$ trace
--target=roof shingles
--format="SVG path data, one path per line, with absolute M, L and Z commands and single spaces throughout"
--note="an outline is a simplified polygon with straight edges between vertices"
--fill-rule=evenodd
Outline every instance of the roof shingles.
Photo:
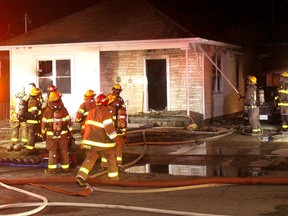
M 194 35 L 154 8 L 149 4 L 143 0 L 101 0 L 92 6 L 53 22 L 38 28 L 32 31 L 4 42 L 0 45 L 25 45 L 48 44 L 70 43 L 91 42 L 126 41 L 131 40 L 167 39 L 178 38 L 183 38 L 194 37 Z

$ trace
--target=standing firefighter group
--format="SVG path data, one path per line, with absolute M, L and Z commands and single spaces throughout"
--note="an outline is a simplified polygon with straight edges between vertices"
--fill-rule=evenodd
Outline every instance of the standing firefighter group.
M 247 83 L 245 92 L 245 96 L 240 98 L 244 98 L 245 106 L 248 112 L 248 118 L 250 126 L 251 127 L 244 130 L 244 134 L 260 135 L 263 133 L 260 122 L 260 114 L 259 103 L 260 105 L 259 93 L 257 87 L 257 78 L 252 75 L 247 75 Z M 283 72 L 279 80 L 279 84 L 277 92 L 277 96 L 275 98 L 277 105 L 279 108 L 281 116 L 281 125 L 278 131 L 288 131 L 288 72 Z
M 71 117 L 68 112 L 63 103 L 61 94 L 54 85 L 48 87 L 47 92 L 47 98 L 43 101 L 41 90 L 32 83 L 27 95 L 24 88 L 11 99 L 11 110 L 9 123 L 12 129 L 11 143 L 7 148 L 8 151 L 19 151 L 25 147 L 29 155 L 35 155 L 39 154 L 35 147 L 35 143 L 39 141 L 46 141 L 46 148 L 49 152 L 48 161 L 48 169 L 44 171 L 51 173 L 58 173 L 58 163 L 60 158 L 62 172 L 68 172 L 70 163 L 69 158 L 69 153 L 71 149 L 71 139 L 73 139 L 73 130 Z M 117 84 L 112 87 L 112 93 L 106 96 L 102 93 L 96 95 L 93 90 L 87 90 L 84 96 L 84 102 L 80 105 L 75 118 L 75 122 L 81 124 L 82 143 L 81 148 L 86 150 L 86 157 L 77 174 L 76 181 L 80 186 L 84 185 L 87 178 L 98 158 L 101 160 L 101 166 L 107 169 L 109 178 L 115 180 L 119 180 L 118 169 L 122 169 L 123 145 L 126 139 L 127 119 L 125 103 L 121 96 L 122 88 Z

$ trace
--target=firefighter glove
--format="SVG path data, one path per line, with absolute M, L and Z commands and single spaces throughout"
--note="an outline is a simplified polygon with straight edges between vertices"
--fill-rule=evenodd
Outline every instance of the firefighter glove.
M 246 98 L 244 97 L 246 96 L 242 96 L 240 93 L 239 96 L 239 100 Z
M 42 140 L 45 141 L 47 140 L 46 134 L 44 133 L 42 133 L 41 136 Z

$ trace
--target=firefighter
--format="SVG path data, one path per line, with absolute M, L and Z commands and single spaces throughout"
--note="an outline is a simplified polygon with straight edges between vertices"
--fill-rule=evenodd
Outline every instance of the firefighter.
M 38 88 L 34 87 L 30 92 L 28 103 L 27 126 L 28 130 L 28 141 L 26 147 L 27 151 L 28 149 L 28 154 L 36 154 L 38 153 L 36 149 L 35 148 L 35 143 L 39 140 L 40 136 L 40 124 L 42 112 L 42 97 L 41 90 Z
M 117 135 L 115 127 L 113 123 L 113 115 L 106 106 L 108 101 L 107 97 L 103 94 L 99 94 L 96 98 L 96 106 L 89 113 L 86 119 L 85 124 L 85 129 L 83 137 L 82 142 L 81 148 L 87 149 L 86 157 L 77 174 L 76 178 L 76 182 L 81 186 L 85 186 L 85 181 L 88 177 L 89 173 L 92 169 L 99 156 L 103 155 L 107 158 L 108 170 L 108 177 L 113 180 L 119 180 L 117 164 L 115 154 L 115 147 L 120 140 Z
M 11 143 L 7 146 L 7 150 L 10 151 L 14 151 L 12 150 L 18 151 L 24 147 L 27 143 L 28 139 L 28 133 L 26 120 L 27 116 L 28 104 L 29 94 L 28 96 L 25 92 L 25 87 L 24 87 L 11 99 L 10 106 L 10 116 L 9 123 L 12 130 L 11 137 Z M 21 140 L 19 135 L 21 130 Z
M 80 106 L 76 114 L 75 122 L 77 123 L 81 123 L 81 133 L 83 136 L 84 132 L 84 128 L 85 120 L 90 110 L 94 108 L 96 106 L 95 101 L 95 93 L 94 91 L 89 89 L 89 91 L 88 89 L 84 95 L 84 101 Z
M 287 131 L 288 127 L 288 72 L 283 72 L 282 75 L 281 83 L 278 89 L 278 106 L 280 107 L 281 121 L 281 131 Z
M 36 84 L 34 83 L 29 83 L 28 92 L 29 92 L 34 88 L 36 88 Z M 38 95 L 38 99 L 43 106 L 43 100 L 42 89 L 39 88 L 40 90 L 41 91 L 39 97 Z
M 113 119 L 117 134 L 119 135 L 120 140 L 116 147 L 116 152 L 117 164 L 120 169 L 122 167 L 123 153 L 123 144 L 125 143 L 126 137 L 127 122 L 126 107 L 124 101 L 120 95 L 122 91 L 122 89 L 121 85 L 117 84 L 115 84 L 112 88 L 112 93 L 107 96 L 108 102 L 107 108 L 108 108 L 113 115 Z M 102 167 L 107 167 L 107 161 L 105 157 L 101 157 L 101 163 Z
M 57 87 L 53 85 L 49 85 L 51 86 L 48 86 L 47 91 L 47 95 L 44 101 L 43 100 L 42 108 L 43 110 L 48 106 L 49 96 L 51 92 L 56 92 L 57 91 Z
M 253 134 L 262 134 L 263 131 L 262 130 L 260 122 L 260 118 L 258 102 L 257 89 L 257 79 L 255 76 L 249 75 L 247 77 L 247 84 L 246 88 L 244 102 L 245 100 L 245 106 L 247 107 L 248 111 L 248 118 L 250 126 L 250 128 L 247 132 L 246 130 L 245 132 Z
M 61 161 L 61 166 L 62 172 L 69 172 L 69 146 L 68 148 L 69 141 L 68 136 L 69 132 L 72 133 L 73 129 L 72 124 L 71 117 L 68 112 L 62 101 L 61 97 L 61 93 L 55 91 L 50 93 L 49 98 L 48 105 L 43 114 L 41 126 L 41 135 L 43 140 L 46 141 L 46 148 L 49 152 L 48 165 L 47 173 L 57 173 L 57 164 L 58 160 L 57 155 L 58 150 L 60 151 Z

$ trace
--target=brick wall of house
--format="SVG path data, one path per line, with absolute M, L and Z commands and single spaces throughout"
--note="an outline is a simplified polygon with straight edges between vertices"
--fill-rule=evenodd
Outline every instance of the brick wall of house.
M 123 89 L 121 95 L 124 100 L 128 101 L 128 114 L 137 114 L 143 111 L 143 67 L 144 63 L 143 52 L 139 51 L 126 52 L 101 52 L 100 56 L 100 60 L 101 86 L 104 93 L 107 94 L 111 92 L 111 88 L 115 83 L 119 83 Z
M 128 100 L 128 114 L 137 114 L 143 112 L 144 90 L 144 67 L 145 59 L 160 57 L 164 57 L 168 58 L 170 82 L 170 87 L 168 89 L 170 96 L 170 111 L 180 111 L 187 110 L 186 87 L 186 68 L 185 51 L 177 49 L 171 49 L 167 50 L 132 51 L 110 52 L 101 52 L 100 56 L 101 74 L 101 87 L 105 94 L 109 93 L 112 86 L 116 83 L 120 83 L 123 89 L 121 96 L 126 100 Z M 202 83 L 201 60 L 202 56 L 197 54 L 195 51 L 189 50 L 188 56 L 189 72 L 190 109 L 190 111 L 199 112 L 201 113 L 203 108 L 202 105 Z

